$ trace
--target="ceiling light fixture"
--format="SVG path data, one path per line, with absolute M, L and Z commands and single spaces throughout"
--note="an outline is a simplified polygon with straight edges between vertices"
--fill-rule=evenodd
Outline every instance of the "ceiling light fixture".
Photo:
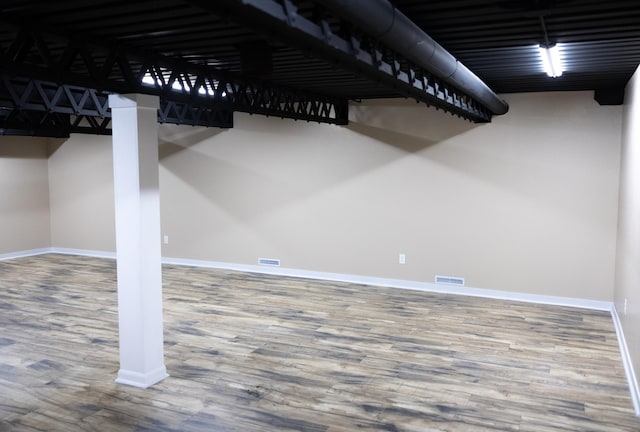
M 541 14 L 539 17 L 544 37 L 544 43 L 538 46 L 544 69 L 548 76 L 553 78 L 561 76 L 563 72 L 563 67 L 558 44 L 550 44 L 544 20 L 544 18 Z
M 558 45 L 547 47 L 541 45 L 538 47 L 542 60 L 544 69 L 548 76 L 553 78 L 561 76 L 563 72 L 562 63 L 559 49 Z

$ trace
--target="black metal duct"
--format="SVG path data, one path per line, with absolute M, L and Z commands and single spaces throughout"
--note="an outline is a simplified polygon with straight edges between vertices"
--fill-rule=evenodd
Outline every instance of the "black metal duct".
M 364 31 L 409 60 L 472 97 L 485 106 L 495 115 L 505 114 L 508 110 L 508 104 L 500 98 L 480 79 L 387 0 L 315 0 L 331 10 L 339 16 L 352 22 Z

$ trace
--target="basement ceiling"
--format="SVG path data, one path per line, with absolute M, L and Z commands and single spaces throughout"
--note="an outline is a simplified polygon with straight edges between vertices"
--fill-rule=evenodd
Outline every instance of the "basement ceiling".
M 573 0 L 435 1 L 397 0 L 396 5 L 498 93 L 580 90 L 623 89 L 640 62 L 640 3 L 634 0 L 619 1 Z M 545 40 L 539 17 L 543 18 L 550 42 L 560 44 L 565 72 L 561 77 L 551 79 L 544 73 L 536 46 Z
M 238 111 L 341 124 L 346 122 L 346 102 L 374 98 L 411 97 L 473 121 L 489 121 L 494 113 L 463 89 L 444 81 L 381 43 L 323 0 L 91 0 L 1 0 L 0 5 L 0 134 L 64 135 L 70 132 L 109 133 L 109 114 L 105 96 L 108 92 L 142 92 L 159 95 L 162 102 L 159 121 L 231 128 L 233 112 Z M 621 104 L 624 87 L 640 62 L 640 4 L 635 0 L 620 1 L 572 0 L 437 0 L 394 0 L 393 5 L 497 93 L 594 90 L 600 103 Z M 546 40 L 560 47 L 565 71 L 560 77 L 550 78 L 544 73 L 537 46 Z

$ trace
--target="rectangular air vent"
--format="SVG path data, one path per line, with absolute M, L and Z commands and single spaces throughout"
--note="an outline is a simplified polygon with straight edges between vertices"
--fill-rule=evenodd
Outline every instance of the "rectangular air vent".
M 435 283 L 440 284 L 446 284 L 460 286 L 464 286 L 465 282 L 464 283 L 464 278 L 455 277 L 443 276 L 436 275 L 435 278 Z
M 272 266 L 280 266 L 280 261 L 281 260 L 277 259 L 259 258 L 259 265 Z

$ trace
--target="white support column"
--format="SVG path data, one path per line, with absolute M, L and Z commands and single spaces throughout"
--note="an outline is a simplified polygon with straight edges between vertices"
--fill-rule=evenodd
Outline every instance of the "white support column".
M 163 338 L 161 246 L 159 194 L 159 173 L 157 109 L 160 103 L 157 96 L 137 95 L 109 95 L 109 103 L 112 113 L 112 128 L 117 259 L 120 365 L 116 382 L 146 388 L 168 376 L 164 363 Z

